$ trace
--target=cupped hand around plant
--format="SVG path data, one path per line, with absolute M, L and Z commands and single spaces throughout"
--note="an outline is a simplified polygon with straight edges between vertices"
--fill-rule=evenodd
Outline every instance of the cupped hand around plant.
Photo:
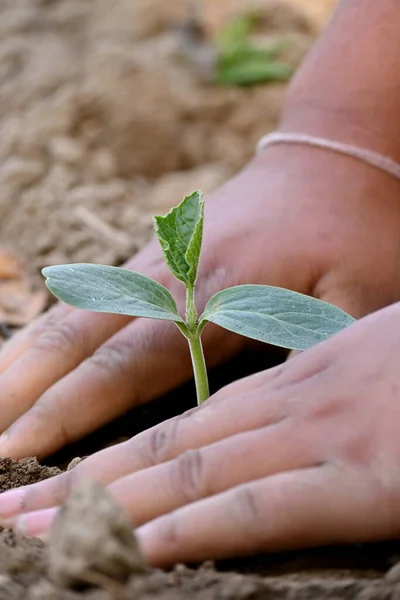
M 400 379 L 398 365 L 400 342 L 400 304 L 395 304 L 363 319 L 326 341 L 279 366 L 234 383 L 219 392 L 198 408 L 146 431 L 126 442 L 93 455 L 68 472 L 32 486 L 7 492 L 0 496 L 0 518 L 7 519 L 24 534 L 45 536 L 61 501 L 80 480 L 93 477 L 108 485 L 109 492 L 139 527 L 137 531 L 144 554 L 152 565 L 167 566 L 182 561 L 199 561 L 261 552 L 340 543 L 356 543 L 398 537 L 400 532 L 400 481 L 399 477 L 400 445 L 398 426 L 400 415 Z
M 269 149 L 238 175 L 207 198 L 207 219 L 196 296 L 198 307 L 201 311 L 207 299 L 219 289 L 245 283 L 266 284 L 284 287 L 321 298 L 358 317 L 395 301 L 400 297 L 400 253 L 398 183 L 385 174 L 351 159 L 315 149 L 282 146 Z M 0 354 L 0 453 L 17 458 L 32 454 L 42 457 L 81 437 L 134 406 L 156 397 L 182 383 L 191 376 L 191 364 L 186 342 L 172 323 L 77 311 L 63 306 L 58 306 L 11 340 Z M 158 244 L 154 241 L 129 262 L 129 267 L 158 281 L 170 289 L 182 309 L 184 305 L 184 288 L 168 273 Z M 204 332 L 203 341 L 208 367 L 215 365 L 237 353 L 248 341 L 209 324 Z

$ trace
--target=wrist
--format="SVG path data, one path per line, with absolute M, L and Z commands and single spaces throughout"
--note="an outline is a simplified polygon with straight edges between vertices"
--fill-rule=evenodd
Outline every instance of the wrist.
M 386 124 L 383 119 L 377 119 L 372 122 L 367 119 L 361 108 L 357 113 L 339 107 L 335 108 L 327 106 L 315 105 L 308 101 L 299 101 L 288 98 L 279 124 L 278 131 L 286 133 L 303 134 L 322 138 L 372 151 L 391 158 L 400 164 L 400 145 L 399 138 L 393 134 L 393 128 Z
M 387 155 L 400 162 L 399 82 L 398 58 L 400 47 L 398 32 L 400 24 L 400 14 L 397 0 L 344 0 L 339 3 L 334 15 L 325 31 L 313 48 L 291 82 L 286 98 L 282 127 L 293 129 L 298 125 L 306 134 L 335 139 L 340 142 L 356 145 Z
M 303 194 L 312 198 L 314 203 L 320 206 L 328 202 L 339 207 L 350 206 L 357 207 L 361 214 L 375 209 L 394 211 L 398 218 L 400 211 L 399 195 L 400 191 L 400 180 L 382 169 L 347 154 L 333 150 L 306 144 L 286 142 L 273 144 L 265 148 L 250 164 L 250 178 L 256 172 L 267 182 L 272 182 L 278 177 L 279 185 L 291 189 L 301 188 Z M 303 134 L 306 129 L 298 130 Z M 329 139 L 335 139 L 332 133 Z

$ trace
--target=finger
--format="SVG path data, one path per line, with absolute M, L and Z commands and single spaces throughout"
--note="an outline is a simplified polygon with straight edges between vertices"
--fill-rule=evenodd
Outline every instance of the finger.
M 32 536 L 45 538 L 45 534 L 47 534 L 59 509 L 57 508 L 52 508 L 50 509 L 44 510 L 33 513 L 29 513 L 20 517 L 16 523 L 9 523 L 18 534 L 29 537 Z
M 4 430 L 10 424 L 21 414 L 30 408 L 37 399 L 54 383 L 75 368 L 99 346 L 133 319 L 123 315 L 108 315 L 76 310 L 60 304 L 13 338 L 0 355 L 0 422 L 0 430 Z M 165 280 L 168 272 L 161 259 L 161 253 L 153 244 L 149 245 L 128 263 L 129 268 L 135 269 L 140 272 L 145 271 L 147 275 L 157 280 Z
M 180 377 L 189 376 L 190 359 L 186 355 L 185 341 L 174 325 L 140 319 L 133 322 L 102 345 L 99 350 L 47 390 L 30 408 L 22 395 L 19 399 L 27 411 L 0 436 L 0 454 L 17 458 L 33 454 L 42 457 L 76 440 L 126 411 L 130 407 L 145 401 L 153 395 L 169 389 Z M 181 360 L 181 369 L 177 370 L 174 360 L 178 355 Z M 158 343 L 157 334 L 163 339 L 162 348 Z M 162 330 L 164 325 L 167 329 L 167 335 Z
M 187 342 L 173 323 L 138 319 L 115 335 L 87 360 L 53 386 L 22 416 L 0 437 L 0 454 L 17 458 L 33 454 L 42 457 L 78 439 L 134 406 L 152 399 L 187 381 L 193 374 Z M 228 353 L 234 354 L 240 341 L 220 328 L 214 328 L 205 334 L 205 351 L 209 346 L 212 351 L 209 362 L 210 366 Z
M 236 434 L 261 428 L 276 423 L 290 414 L 295 402 L 308 394 L 307 380 L 313 386 L 314 376 L 326 369 L 327 357 L 321 346 L 319 351 L 308 351 L 308 361 L 303 355 L 287 363 L 236 382 L 221 390 L 200 407 L 164 422 L 136 436 L 127 442 L 106 450 L 87 459 L 76 468 L 66 474 L 25 488 L 0 494 L 0 517 L 7 517 L 23 510 L 36 510 L 56 505 L 64 501 L 72 486 L 71 479 L 78 480 L 80 474 L 97 477 L 102 483 L 107 484 L 130 473 L 168 461 L 188 450 L 199 448 Z M 110 453 L 116 449 L 118 453 L 114 458 Z M 260 400 L 259 393 L 263 388 L 264 392 Z
M 316 449 L 309 437 L 296 435 L 296 426 L 287 419 L 277 424 L 250 432 L 238 434 L 219 442 L 199 449 L 186 452 L 171 461 L 135 473 L 119 479 L 107 487 L 109 492 L 136 525 L 140 525 L 189 503 L 219 493 L 242 483 L 270 475 L 274 473 L 303 468 L 316 463 Z M 43 519 L 43 514 L 53 514 L 40 510 L 35 512 L 30 512 L 28 519 L 17 518 L 16 523 L 20 528 L 22 523 L 30 526 L 25 533 L 29 534 L 33 531 L 40 534 L 44 533 L 51 521 Z M 289 440 L 288 444 L 281 442 Z
M 57 506 L 65 501 L 74 487 L 88 478 L 96 481 L 105 486 L 128 473 L 126 459 L 129 453 L 124 448 L 129 442 L 124 442 L 98 452 L 85 459 L 73 468 L 58 475 L 28 486 L 22 486 L 0 494 L 0 522 L 7 521 L 23 513 L 45 509 Z
M 66 316 L 72 312 L 77 312 L 75 309 L 63 303 L 59 302 L 46 312 L 31 323 L 12 336 L 2 347 L 0 354 L 0 375 L 7 369 L 35 343 L 37 339 L 48 332 Z M 153 240 L 141 252 L 136 255 L 125 264 L 126 268 L 138 271 L 154 278 L 165 279 L 165 270 L 159 249 Z M 113 332 L 118 331 L 118 325 Z
M 344 473 L 332 465 L 323 466 L 277 474 L 267 478 L 239 486 L 228 491 L 188 505 L 140 527 L 137 531 L 141 547 L 150 564 L 164 567 L 180 562 L 194 562 L 210 559 L 219 559 L 249 554 L 330 544 L 353 543 L 396 536 L 399 527 L 394 530 L 391 518 L 376 518 L 377 498 L 369 485 L 353 472 Z
M 163 464 L 142 470 L 117 480 L 108 487 L 109 491 L 118 504 L 122 506 L 135 524 L 140 525 L 189 503 L 214 495 L 245 482 L 258 479 L 275 473 L 308 467 L 316 463 L 318 448 L 309 437 L 296 432 L 297 427 L 291 419 L 286 419 L 276 424 L 249 432 L 237 434 L 216 443 L 197 449 L 184 452 L 174 459 Z
M 0 357 L 0 375 L 14 363 L 26 350 L 32 346 L 36 339 L 44 333 L 48 329 L 52 327 L 60 321 L 74 309 L 62 303 L 58 303 L 51 308 L 46 312 L 31 323 L 13 335 L 10 339 L 5 342 L 1 348 Z
M 0 376 L 0 429 L 4 430 L 22 414 L 29 409 L 44 392 L 65 375 L 75 368 L 115 331 L 127 324 L 131 319 L 125 316 L 103 315 L 74 310 L 62 318 L 42 335 L 37 338 L 31 347 Z
M 279 422 L 285 415 L 285 406 L 279 394 L 272 398 L 259 402 L 255 394 L 259 387 L 268 380 L 272 383 L 277 376 L 277 368 L 270 371 L 247 378 L 247 391 L 228 398 L 229 408 L 222 402 L 217 394 L 199 408 L 194 409 L 145 431 L 128 441 L 97 453 L 86 459 L 70 471 L 30 486 L 9 491 L 0 495 L 0 518 L 8 518 L 22 512 L 33 511 L 58 505 L 66 499 L 72 487 L 87 477 L 94 478 L 104 485 L 137 471 L 160 464 L 180 456 L 183 452 L 199 448 L 236 434 L 238 431 L 245 432 Z M 240 391 L 242 382 L 237 383 Z

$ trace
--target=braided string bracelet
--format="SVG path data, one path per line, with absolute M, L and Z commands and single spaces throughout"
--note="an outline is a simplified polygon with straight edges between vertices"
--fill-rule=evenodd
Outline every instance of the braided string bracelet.
M 257 146 L 257 153 L 259 153 L 269 146 L 281 143 L 307 145 L 333 151 L 350 156 L 363 162 L 373 166 L 387 173 L 400 180 L 400 164 L 388 157 L 367 149 L 359 148 L 359 147 L 323 138 L 311 136 L 304 134 L 273 132 L 261 138 Z

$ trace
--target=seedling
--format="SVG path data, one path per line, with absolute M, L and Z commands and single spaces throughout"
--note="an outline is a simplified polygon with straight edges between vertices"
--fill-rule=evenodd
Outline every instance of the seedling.
M 216 37 L 215 42 L 218 52 L 218 61 L 215 82 L 221 84 L 244 86 L 249 86 L 271 81 L 286 81 L 291 77 L 294 69 L 288 64 L 277 59 L 286 45 L 281 41 L 269 47 L 258 47 L 251 39 L 252 31 L 257 22 L 257 13 L 247 13 L 238 17 L 223 27 Z
M 188 341 L 193 367 L 198 405 L 209 397 L 208 379 L 201 341 L 202 332 L 209 321 L 228 330 L 256 340 L 290 349 L 303 350 L 331 336 L 353 322 L 353 318 L 341 310 L 323 301 L 286 289 L 262 285 L 240 285 L 219 291 L 209 299 L 203 313 L 199 317 L 195 303 L 195 289 L 202 243 L 204 212 L 204 201 L 200 191 L 195 191 L 165 216 L 156 216 L 154 220 L 156 236 L 160 242 L 166 263 L 172 273 L 186 287 L 186 307 L 185 318 L 179 314 L 175 300 L 169 291 L 159 283 L 141 274 L 122 268 L 91 264 L 77 264 L 46 267 L 43 271 L 48 288 L 59 299 L 77 308 L 100 312 L 113 313 L 173 321 Z

